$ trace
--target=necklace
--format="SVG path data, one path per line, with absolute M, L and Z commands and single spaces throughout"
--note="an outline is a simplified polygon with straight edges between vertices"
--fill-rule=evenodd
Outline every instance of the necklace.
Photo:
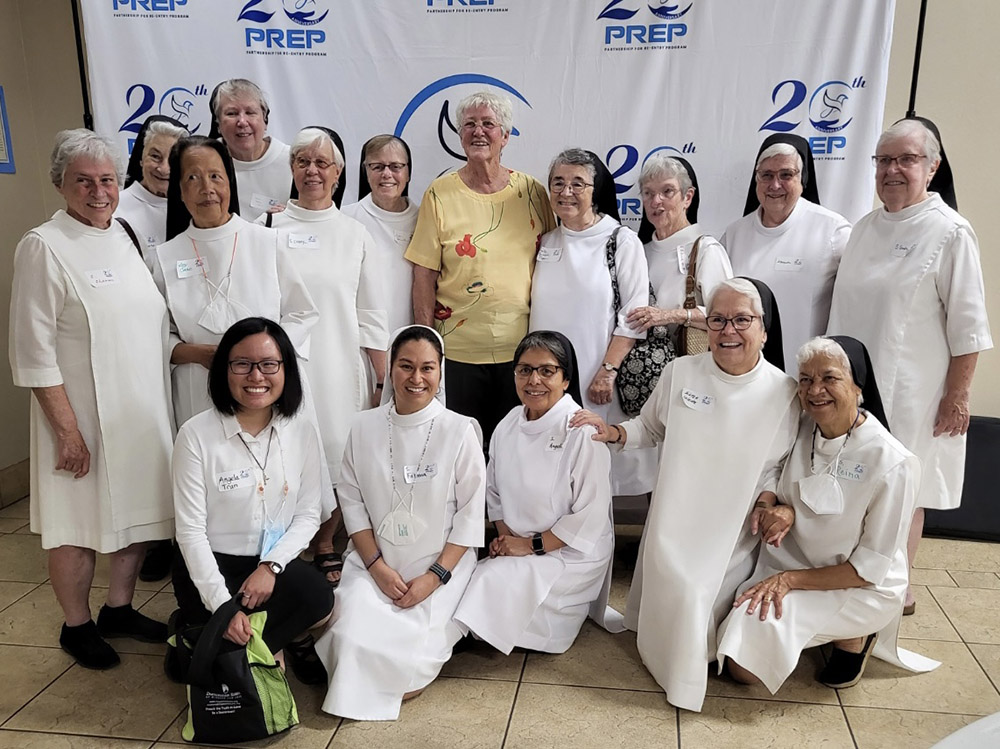
M 217 286 L 210 281 L 205 267 L 205 263 L 198 250 L 197 245 L 193 237 L 189 237 L 193 246 L 198 265 L 201 269 L 204 279 L 208 285 L 213 287 L 217 290 L 221 288 L 226 281 L 231 278 L 231 274 L 235 258 L 238 238 L 238 232 L 234 235 L 234 239 L 230 263 L 226 274 Z
M 393 497 L 397 497 L 402 505 L 412 514 L 412 498 L 414 490 L 413 484 L 411 484 L 405 500 L 397 488 L 393 447 L 393 425 L 390 412 L 387 411 L 388 430 L 389 434 L 388 445 L 392 493 Z M 417 471 L 424 464 L 424 460 L 436 419 L 436 417 L 431 420 L 427 435 L 420 455 L 417 464 Z M 407 509 L 406 506 L 406 499 L 411 500 Z
M 263 478 L 263 484 L 258 484 L 258 492 L 263 494 L 265 485 L 267 485 L 269 478 L 266 472 L 266 468 L 274 434 L 274 427 L 271 425 L 263 465 L 258 459 L 250 447 L 241 434 L 237 435 L 253 460 L 260 470 Z M 286 494 L 287 492 L 287 481 L 286 483 Z
M 816 437 L 820 427 L 816 425 L 813 430 L 812 437 L 810 457 L 810 468 L 812 473 L 815 474 L 815 459 Z M 839 453 L 843 451 L 852 433 L 860 418 L 860 409 L 858 409 L 852 425 L 848 428 L 844 442 L 841 446 L 837 456 L 834 460 L 835 463 L 839 457 Z

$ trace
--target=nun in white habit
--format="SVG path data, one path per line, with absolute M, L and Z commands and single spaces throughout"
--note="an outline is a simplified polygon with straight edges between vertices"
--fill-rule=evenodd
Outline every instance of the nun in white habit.
M 857 339 L 841 337 L 812 339 L 799 350 L 799 398 L 803 411 L 798 437 L 783 470 L 776 493 L 777 507 L 794 511 L 794 523 L 780 544 L 762 546 L 754 575 L 741 586 L 731 612 L 719 630 L 718 660 L 720 672 L 726 662 L 733 677 L 744 683 L 763 683 L 773 695 L 796 666 L 803 649 L 833 641 L 832 657 L 817 677 L 826 686 L 843 689 L 859 682 L 870 654 L 916 672 L 936 668 L 937 662 L 899 648 L 896 641 L 907 583 L 906 536 L 920 481 L 920 462 L 880 423 L 885 417 L 867 350 Z
M 515 407 L 499 424 L 491 440 L 487 479 L 488 518 L 496 524 L 499 535 L 490 545 L 490 558 L 480 561 L 455 617 L 463 626 L 507 655 L 516 646 L 549 653 L 563 653 L 573 644 L 588 614 L 611 631 L 622 631 L 621 615 L 607 607 L 614 539 L 611 511 L 610 454 L 606 447 L 592 440 L 593 427 L 569 428 L 569 418 L 579 410 L 580 386 L 572 344 L 564 335 L 551 331 L 534 331 L 521 340 L 514 358 L 515 383 L 522 405 Z
M 625 614 L 625 626 L 637 631 L 637 645 L 644 664 L 665 692 L 669 702 L 684 709 L 700 711 L 705 695 L 709 662 L 715 657 L 717 626 L 729 611 L 737 586 L 751 574 L 758 539 L 781 531 L 779 524 L 760 524 L 765 508 L 758 506 L 776 487 L 781 465 L 793 442 L 798 423 L 794 381 L 766 359 L 762 352 L 775 316 L 766 286 L 743 279 L 730 279 L 718 284 L 708 304 L 709 353 L 678 358 L 668 364 L 639 416 L 620 425 L 609 425 L 586 411 L 571 419 L 571 427 L 590 422 L 599 430 L 593 438 L 629 449 L 661 444 L 661 459 Z M 758 285 L 769 299 L 764 305 Z
M 330 627 L 317 644 L 317 651 L 331 678 L 322 709 L 328 713 L 358 720 L 396 720 L 403 700 L 415 696 L 434 680 L 463 633 L 453 616 L 476 565 L 476 548 L 484 543 L 486 467 L 476 422 L 446 409 L 438 399 L 444 343 L 433 329 L 413 325 L 395 333 L 390 344 L 388 380 L 392 385 L 379 408 L 357 413 L 347 442 L 338 492 L 349 542 Z

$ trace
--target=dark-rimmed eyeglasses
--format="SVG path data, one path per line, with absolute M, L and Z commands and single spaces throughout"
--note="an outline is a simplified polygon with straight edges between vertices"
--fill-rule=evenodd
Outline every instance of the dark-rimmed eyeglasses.
M 734 329 L 738 331 L 742 331 L 747 330 L 758 316 L 746 315 L 739 315 L 732 318 L 728 318 L 717 315 L 706 316 L 706 324 L 709 329 L 716 332 L 723 331 L 728 323 L 731 323 Z
M 263 360 L 259 361 L 239 360 L 233 360 L 228 363 L 229 369 L 233 374 L 242 375 L 247 375 L 251 373 L 255 367 L 259 370 L 261 374 L 268 375 L 277 374 L 283 364 L 282 360 Z
M 374 174 L 381 174 L 387 167 L 393 174 L 397 174 L 403 171 L 407 166 L 407 164 L 399 162 L 383 163 L 374 162 L 376 163 L 366 163 L 365 166 L 368 171 Z
M 525 364 L 519 364 L 514 367 L 514 371 L 515 377 L 522 379 L 528 379 L 533 373 L 537 372 L 540 378 L 544 380 L 550 379 L 563 369 L 561 366 L 548 364 L 535 367 Z

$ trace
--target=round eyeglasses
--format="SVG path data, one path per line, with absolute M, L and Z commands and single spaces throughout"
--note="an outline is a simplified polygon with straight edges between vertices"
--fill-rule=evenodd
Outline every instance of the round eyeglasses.
M 520 364 L 514 367 L 515 378 L 524 379 L 529 379 L 533 372 L 537 372 L 540 378 L 544 380 L 550 379 L 563 369 L 561 366 L 548 364 L 535 367 L 525 364 Z

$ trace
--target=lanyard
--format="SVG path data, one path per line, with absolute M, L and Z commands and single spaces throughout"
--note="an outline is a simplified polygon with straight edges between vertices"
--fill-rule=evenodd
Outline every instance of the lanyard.
M 387 410 L 387 416 L 389 436 L 388 443 L 391 482 L 392 488 L 392 494 L 394 498 L 398 497 L 399 502 L 408 513 L 412 515 L 414 486 L 411 483 L 406 498 L 401 495 L 397 488 L 393 449 L 393 425 L 390 412 Z M 423 465 L 436 417 L 431 420 L 427 435 L 420 455 L 417 464 L 417 471 Z M 406 500 L 410 500 L 408 508 Z
M 238 232 L 234 235 L 234 239 L 230 263 L 226 274 L 217 286 L 211 282 L 205 269 L 205 264 L 198 250 L 197 245 L 193 237 L 189 237 L 194 249 L 195 254 L 204 279 L 208 285 L 214 289 L 218 293 L 226 280 L 231 278 L 231 274 L 235 258 L 238 238 Z M 210 293 L 210 297 L 215 296 Z
M 845 439 L 832 462 L 827 466 L 825 470 L 831 470 L 835 471 L 841 455 L 852 433 L 860 418 L 860 409 L 858 409 L 855 419 L 851 426 L 847 431 Z M 819 429 L 818 424 L 813 429 L 810 457 L 810 468 L 812 474 L 816 474 L 815 461 L 816 436 Z
M 270 428 L 267 446 L 263 463 L 261 463 L 249 445 L 242 436 L 242 434 L 237 435 L 261 473 L 262 481 L 257 484 L 257 493 L 261 500 L 266 522 L 270 525 L 281 515 L 289 490 L 282 445 L 280 435 L 278 439 L 278 448 L 283 480 L 281 500 L 273 518 L 268 512 L 265 495 L 265 487 L 269 480 L 266 469 L 273 438 L 276 431 L 273 424 Z

